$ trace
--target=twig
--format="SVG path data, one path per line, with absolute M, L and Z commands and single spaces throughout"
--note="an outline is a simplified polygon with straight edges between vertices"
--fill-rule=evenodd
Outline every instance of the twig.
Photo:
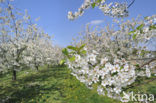
M 134 4 L 135 0 L 134 0 L 128 5 L 127 9 L 128 8 L 133 4 Z
M 154 58 L 152 59 L 146 63 L 140 66 L 140 68 L 145 67 L 143 66 L 147 65 L 156 60 L 156 58 Z
M 139 60 L 147 60 L 152 59 L 156 59 L 156 57 L 152 57 L 154 58 L 143 58 L 131 59 L 128 61 Z
M 149 84 L 148 83 L 153 81 L 156 80 L 156 78 L 154 78 L 146 82 L 134 85 L 130 86 L 127 88 L 125 89 L 129 89 L 133 87 L 137 87 L 145 84 Z

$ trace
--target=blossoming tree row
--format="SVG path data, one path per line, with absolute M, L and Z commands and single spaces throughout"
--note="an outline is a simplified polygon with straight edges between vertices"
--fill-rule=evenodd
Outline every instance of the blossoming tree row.
M 61 55 L 60 48 L 57 46 L 52 45 L 51 37 L 35 24 L 32 21 L 26 10 L 25 14 L 20 13 L 19 10 L 18 10 L 11 5 L 11 1 L 6 0 L 0 0 L 0 72 L 6 72 L 11 71 L 13 74 L 13 80 L 16 80 L 16 72 L 26 68 L 36 68 L 38 71 L 38 67 L 42 65 L 53 65 L 57 64 Z M 56 55 L 57 56 L 59 57 L 57 59 Z

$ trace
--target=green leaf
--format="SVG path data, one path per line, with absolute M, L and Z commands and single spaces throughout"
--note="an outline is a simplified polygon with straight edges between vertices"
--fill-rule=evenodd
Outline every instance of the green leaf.
M 136 30 L 132 30 L 134 31 L 130 31 L 128 34 L 130 35 L 136 32 Z
M 85 44 L 81 45 L 78 49 L 79 50 L 83 49 L 85 46 Z
M 96 3 L 99 3 L 103 0 L 97 0 Z
M 140 56 L 144 56 L 146 52 L 145 50 L 141 50 Z
M 70 58 L 68 59 L 72 62 L 75 61 L 75 56 L 73 56 Z
M 86 54 L 87 53 L 86 50 L 84 50 L 79 53 L 83 54 Z
M 144 24 L 139 25 L 136 29 L 139 30 L 143 28 L 144 26 Z
M 142 35 L 144 33 L 142 29 L 141 28 L 140 32 Z
M 64 48 L 62 51 L 63 54 L 67 56 L 69 55 L 69 53 L 67 49 L 68 48 Z
M 138 68 L 140 67 L 139 64 L 134 65 Z
M 63 65 L 65 62 L 65 60 L 61 60 L 60 63 L 60 65 Z
M 156 25 L 151 25 L 149 28 L 149 30 L 156 29 Z
M 70 54 L 76 54 L 76 52 L 75 51 L 71 51 Z
M 96 3 L 92 3 L 91 6 L 92 4 L 92 8 L 95 8 Z
M 132 38 L 134 39 L 132 40 L 136 39 L 137 34 L 134 34 Z
M 67 48 L 72 50 L 77 51 L 77 48 L 72 46 L 68 46 Z
M 112 76 L 114 76 L 118 74 L 118 72 L 114 72 L 116 73 L 112 73 Z
M 124 68 L 122 65 L 120 68 L 120 70 Z
M 144 17 L 145 20 L 149 19 L 148 18 L 148 16 Z

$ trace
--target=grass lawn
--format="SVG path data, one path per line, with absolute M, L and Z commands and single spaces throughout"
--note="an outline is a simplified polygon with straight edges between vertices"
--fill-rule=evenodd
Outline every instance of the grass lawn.
M 45 67 L 41 67 L 39 71 L 33 70 L 27 70 L 21 71 L 17 73 L 17 80 L 12 82 L 11 77 L 12 79 L 11 74 L 7 74 L 3 75 L 0 76 L 0 103 L 4 100 L 7 101 L 4 103 L 120 103 L 120 102 L 107 97 L 101 96 L 97 94 L 96 90 L 92 90 L 88 89 L 85 85 L 81 83 L 74 77 L 70 75 L 70 71 L 65 67 L 53 67 L 49 68 Z M 146 83 L 144 84 L 141 80 L 140 84 L 143 84 L 135 87 L 132 89 L 128 89 L 132 90 L 136 92 L 149 93 L 155 94 L 155 98 L 156 96 L 156 80 L 152 80 L 154 81 Z M 149 79 L 147 79 L 143 82 L 149 81 Z

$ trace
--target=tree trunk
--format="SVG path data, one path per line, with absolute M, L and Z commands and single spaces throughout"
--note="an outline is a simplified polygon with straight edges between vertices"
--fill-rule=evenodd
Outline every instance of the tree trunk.
M 37 72 L 39 69 L 37 65 L 36 68 Z
M 13 72 L 12 79 L 12 80 L 16 80 L 16 71 L 14 69 L 13 71 L 12 74 Z

